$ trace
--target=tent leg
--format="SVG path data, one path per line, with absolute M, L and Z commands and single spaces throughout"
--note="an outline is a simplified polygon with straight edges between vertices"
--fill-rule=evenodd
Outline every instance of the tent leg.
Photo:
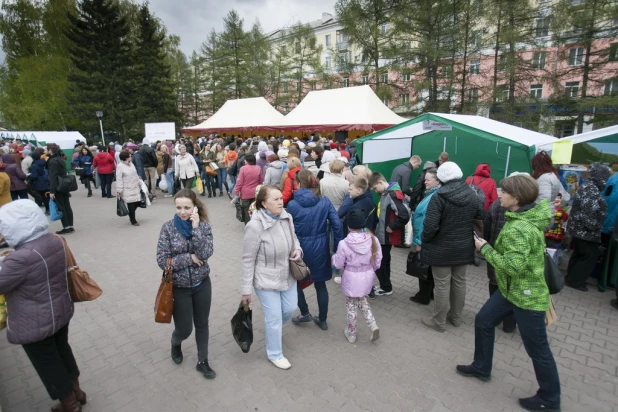
M 508 147 L 507 156 L 505 170 L 505 174 L 504 176 L 505 178 L 508 177 L 508 173 L 510 158 L 511 150 L 511 146 Z
M 443 152 L 446 152 L 446 147 L 447 137 L 445 136 L 443 140 Z

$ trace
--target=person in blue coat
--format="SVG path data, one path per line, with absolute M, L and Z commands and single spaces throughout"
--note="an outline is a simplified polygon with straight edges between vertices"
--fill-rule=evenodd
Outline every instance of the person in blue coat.
M 373 199 L 373 192 L 368 190 L 368 180 L 361 176 L 355 176 L 353 183 L 350 184 L 350 193 L 345 197 L 343 202 L 337 212 L 341 220 L 344 232 L 344 237 L 348 235 L 347 218 L 349 211 L 356 209 L 363 210 L 365 215 L 366 223 L 365 221 L 366 228 L 372 232 L 375 232 L 376 224 L 376 205 Z
M 293 200 L 288 203 L 287 212 L 292 215 L 296 234 L 299 240 L 304 256 L 304 261 L 310 270 L 317 296 L 319 312 L 319 318 L 312 318 L 301 286 L 297 282 L 298 298 L 298 306 L 302 314 L 291 320 L 297 324 L 313 321 L 323 330 L 327 330 L 327 317 L 329 297 L 325 282 L 332 278 L 331 259 L 329 247 L 329 235 L 327 227 L 328 221 L 333 235 L 335 248 L 344 237 L 341 222 L 332 204 L 328 198 L 321 196 L 318 178 L 310 171 L 305 169 L 296 174 L 296 179 L 300 188 L 294 194 Z
M 602 193 L 607 203 L 607 213 L 602 230 L 602 236 L 607 239 L 609 239 L 615 225 L 618 213 L 618 173 L 616 173 L 608 179 L 605 189 Z
M 45 214 L 49 216 L 49 181 L 46 161 L 41 158 L 41 153 L 38 151 L 34 151 L 31 156 L 33 160 L 28 178 L 32 180 L 34 183 L 35 190 L 41 195 L 45 209 Z
M 81 180 L 85 187 L 88 191 L 88 197 L 92 197 L 91 181 L 93 182 L 92 164 L 94 157 L 90 151 L 90 150 L 84 147 L 75 161 L 75 164 L 79 167 L 83 168 L 84 173 L 81 177 Z

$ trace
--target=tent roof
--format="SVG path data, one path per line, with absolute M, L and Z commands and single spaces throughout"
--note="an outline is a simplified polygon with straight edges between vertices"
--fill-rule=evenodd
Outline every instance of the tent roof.
M 561 141 L 568 140 L 572 140 L 574 144 L 582 143 L 590 141 L 599 139 L 599 143 L 613 143 L 618 142 L 618 125 L 608 127 L 572 136 L 561 139 Z M 549 144 L 545 144 L 540 147 L 543 150 L 551 150 L 553 145 Z
M 234 131 L 261 130 L 270 130 L 269 126 L 278 125 L 282 123 L 284 116 L 274 108 L 268 102 L 264 97 L 252 98 L 229 100 L 214 114 L 210 118 L 198 125 L 181 129 L 184 132 L 200 132 L 204 133 Z
M 286 115 L 284 120 L 277 129 L 290 131 L 337 130 L 380 130 L 407 120 L 392 111 L 378 98 L 369 85 L 314 91 L 309 92 L 296 108 Z
M 54 143 L 58 144 L 61 149 L 66 149 L 73 148 L 76 140 L 85 141 L 86 140 L 81 133 L 76 131 L 66 132 L 35 131 L 34 131 L 9 131 L 1 133 L 5 136 L 13 136 L 14 138 L 31 141 L 33 134 L 37 141 L 37 142 Z

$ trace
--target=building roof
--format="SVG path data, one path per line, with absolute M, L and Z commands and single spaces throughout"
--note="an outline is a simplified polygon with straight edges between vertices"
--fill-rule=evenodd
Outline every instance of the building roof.
M 269 126 L 281 124 L 284 118 L 284 116 L 270 105 L 266 99 L 261 97 L 243 99 L 229 100 L 214 114 L 205 121 L 198 125 L 181 129 L 184 132 L 199 132 L 203 133 L 235 131 L 264 130 L 268 130 Z

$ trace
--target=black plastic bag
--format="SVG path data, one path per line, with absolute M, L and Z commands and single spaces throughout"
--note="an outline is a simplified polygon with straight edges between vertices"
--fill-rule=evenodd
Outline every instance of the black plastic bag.
M 563 289 L 565 282 L 564 277 L 561 272 L 559 268 L 550 255 L 545 251 L 544 258 L 544 273 L 547 286 L 551 295 L 559 293 Z
M 236 210 L 236 217 L 240 222 L 244 222 L 243 212 L 241 202 L 239 199 L 235 204 Z
M 144 191 L 140 190 L 140 203 L 139 207 L 142 208 L 147 208 L 146 193 L 145 195 Z
M 249 307 L 249 304 L 245 305 L 241 302 L 237 311 L 231 320 L 231 326 L 234 339 L 241 349 L 243 353 L 248 353 L 253 342 L 252 315 L 252 311 Z
M 429 270 L 429 266 L 423 263 L 420 258 L 420 252 L 413 251 L 409 253 L 407 260 L 407 268 L 406 273 L 421 280 L 427 280 Z
M 117 201 L 117 214 L 119 217 L 123 217 L 128 216 L 129 213 L 126 205 L 124 201 L 120 198 L 118 198 Z
M 181 184 L 179 179 L 174 179 L 173 194 L 174 195 L 179 191 L 181 190 Z

